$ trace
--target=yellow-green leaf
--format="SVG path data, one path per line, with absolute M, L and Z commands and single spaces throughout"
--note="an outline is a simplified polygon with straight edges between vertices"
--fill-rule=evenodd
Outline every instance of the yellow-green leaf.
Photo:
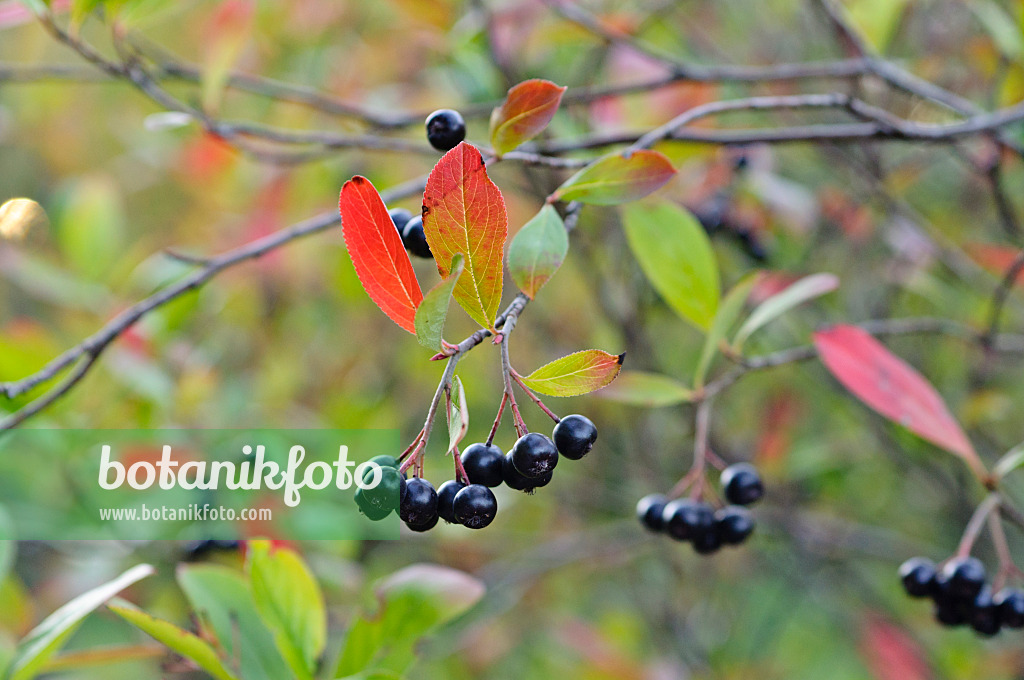
M 575 201 L 598 205 L 614 205 L 637 200 L 659 189 L 675 175 L 676 171 L 666 156 L 660 152 L 644 149 L 631 153 L 616 154 L 603 157 L 586 166 L 567 180 L 550 196 L 548 200 Z
M 697 388 L 703 387 L 705 377 L 713 359 L 718 352 L 719 344 L 739 317 L 752 288 L 757 279 L 757 273 L 751 273 L 739 281 L 727 294 L 719 307 L 713 322 L 707 334 L 700 358 L 695 373 L 694 383 Z
M 523 378 L 523 382 L 531 389 L 546 395 L 567 397 L 585 394 L 606 386 L 611 383 L 619 373 L 625 354 L 615 355 L 599 350 L 584 350 L 555 360 L 539 368 L 528 376 Z

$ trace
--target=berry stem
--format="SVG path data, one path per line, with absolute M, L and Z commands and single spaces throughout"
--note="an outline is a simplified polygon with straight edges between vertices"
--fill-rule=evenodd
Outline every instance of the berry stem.
M 511 377 L 531 400 L 557 424 L 561 420 L 559 416 L 546 406 L 542 401 L 532 390 L 527 387 L 522 378 L 514 369 L 511 369 Z
M 501 361 L 505 396 L 511 408 L 514 425 L 519 438 L 530 432 L 522 417 L 513 391 L 512 378 L 513 369 L 510 362 L 508 342 L 511 334 L 515 327 L 519 313 L 515 310 L 511 310 L 506 316 L 503 324 L 500 344 L 501 348 Z
M 412 451 L 408 459 L 404 461 L 399 469 L 403 473 L 413 466 L 415 476 L 421 476 L 423 471 L 423 454 L 432 431 L 442 396 L 448 394 L 455 371 L 456 366 L 461 356 L 461 352 L 450 356 L 441 380 L 429 406 L 424 425 Z
M 457 446 L 452 450 L 455 470 L 455 477 L 457 481 L 461 480 L 468 485 L 470 482 L 461 460 L 461 454 Z
M 999 562 L 999 569 L 993 581 L 993 591 L 999 591 L 1009 578 L 1024 579 L 1024 573 L 1018 568 L 1013 559 L 999 512 L 991 512 L 988 517 L 988 527 Z
M 424 430 L 422 428 L 412 442 L 400 455 L 398 459 L 400 462 L 405 460 L 410 453 L 417 445 L 421 440 L 424 434 Z
M 705 400 L 700 402 L 697 408 L 695 418 L 695 431 L 694 456 L 691 471 L 695 482 L 690 493 L 692 500 L 700 500 L 704 493 L 705 472 L 708 450 L 708 436 L 710 416 L 710 400 Z
M 1000 495 L 992 492 L 978 505 L 965 528 L 964 532 L 955 554 L 959 558 L 965 558 L 970 556 L 972 549 L 984 526 L 986 518 L 1000 503 Z
M 504 409 L 508 399 L 508 394 L 503 391 L 501 401 L 495 418 L 494 423 L 486 440 L 486 445 L 490 446 L 493 442 L 495 436 L 502 419 Z

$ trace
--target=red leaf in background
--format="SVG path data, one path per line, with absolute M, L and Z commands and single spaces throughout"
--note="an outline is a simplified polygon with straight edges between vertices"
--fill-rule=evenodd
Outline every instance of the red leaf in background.
M 867 666 L 876 680 L 928 680 L 933 677 L 931 670 L 923 659 L 919 646 L 908 634 L 898 627 L 878 617 L 872 616 L 862 626 L 860 641 L 861 654 Z
M 855 326 L 840 325 L 814 333 L 814 343 L 822 363 L 854 396 L 885 417 L 905 427 L 919 436 L 960 457 L 982 478 L 986 475 L 985 469 L 962 429 L 932 385 L 913 368 L 889 351 L 867 332 Z
M 453 297 L 477 323 L 491 331 L 500 304 L 503 280 L 503 251 L 507 233 L 507 214 L 504 200 L 499 188 L 489 179 L 481 153 L 470 144 L 463 142 L 444 155 L 429 174 L 423 199 L 423 219 L 425 235 L 441 276 L 447 278 L 452 257 L 459 252 L 465 256 L 465 268 L 454 289 Z
M 410 260 L 384 203 L 370 181 L 360 175 L 346 182 L 342 189 L 339 204 L 342 221 L 343 237 L 361 283 L 373 301 L 394 321 L 404 329 L 415 335 L 414 319 L 416 310 L 423 297 Z
M 7 0 L 0 3 L 0 29 L 16 26 L 36 21 L 35 13 L 21 0 Z M 67 11 L 71 4 L 70 0 L 55 0 L 48 6 L 51 13 L 58 14 Z
M 507 153 L 538 134 L 548 125 L 557 110 L 566 87 L 541 79 L 532 79 L 517 84 L 508 91 L 506 99 L 493 111 L 490 123 L 491 129 L 491 142 L 497 155 Z
M 987 270 L 1001 278 L 1005 276 L 1021 254 L 1018 248 L 981 243 L 969 243 L 963 247 L 970 257 Z M 1024 269 L 1016 275 L 1015 284 L 1024 283 Z

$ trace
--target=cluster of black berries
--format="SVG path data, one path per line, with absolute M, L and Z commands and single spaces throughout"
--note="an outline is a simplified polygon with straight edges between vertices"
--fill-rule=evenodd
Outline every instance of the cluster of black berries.
M 968 625 L 981 635 L 992 636 L 998 633 L 1002 627 L 1016 629 L 1024 627 L 1024 591 L 1016 588 L 1004 588 L 993 594 L 991 586 L 987 582 L 986 570 L 981 561 L 974 557 L 952 558 L 939 568 L 930 560 L 920 557 L 914 557 L 903 563 L 898 571 L 904 588 L 911 597 L 932 599 L 935 604 L 935 618 L 940 624 L 952 627 Z
M 651 531 L 668 534 L 673 539 L 690 543 L 698 554 L 711 554 L 726 545 L 739 545 L 749 537 L 755 528 L 755 522 L 750 512 L 744 506 L 754 503 L 764 495 L 764 487 L 759 475 L 752 465 L 741 463 L 730 466 L 723 471 L 720 479 L 725 498 L 731 504 L 716 510 L 709 503 L 688 499 L 669 500 L 665 495 L 653 494 L 642 498 L 637 505 L 637 515 L 641 523 Z
M 591 450 L 597 437 L 597 429 L 591 421 L 582 415 L 571 415 L 561 419 L 554 429 L 552 439 L 537 432 L 524 434 L 506 455 L 494 444 L 474 443 L 461 452 L 461 461 L 469 483 L 449 479 L 436 490 L 428 480 L 418 477 L 407 480 L 398 473 L 398 461 L 388 456 L 378 456 L 372 460 L 382 466 L 394 460 L 394 475 L 388 473 L 374 489 L 357 491 L 356 500 L 363 513 L 373 520 L 382 519 L 397 507 L 400 517 L 411 530 L 421 532 L 434 528 L 440 519 L 475 529 L 486 527 L 493 521 L 497 511 L 497 501 L 491 489 L 504 483 L 510 488 L 530 493 L 550 482 L 559 456 L 575 460 L 582 458 Z

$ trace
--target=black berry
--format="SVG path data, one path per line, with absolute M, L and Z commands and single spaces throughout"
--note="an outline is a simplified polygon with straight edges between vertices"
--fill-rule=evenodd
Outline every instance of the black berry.
M 729 545 L 737 545 L 743 543 L 752 533 L 755 527 L 755 522 L 750 512 L 745 508 L 737 506 L 727 506 L 715 512 L 715 525 L 722 544 Z
M 723 542 L 716 523 L 692 537 L 691 542 L 694 549 L 698 554 L 710 554 L 719 550 L 722 546 Z
M 680 499 L 669 502 L 665 505 L 662 516 L 665 529 L 669 535 L 678 540 L 688 541 L 701 536 L 713 527 L 714 515 L 712 509 L 707 504 L 687 499 Z
M 481 484 L 488 487 L 497 487 L 503 482 L 503 465 L 504 453 L 494 444 L 475 443 L 471 445 L 462 452 L 461 457 L 462 464 L 471 484 Z
M 912 597 L 919 598 L 931 595 L 934 590 L 936 571 L 934 562 L 922 557 L 914 557 L 905 561 L 899 568 L 899 576 L 906 592 Z
M 956 599 L 973 599 L 979 594 L 986 580 L 986 570 L 981 561 L 973 557 L 955 558 L 946 563 L 942 571 L 943 580 L 949 596 Z
M 748 463 L 739 463 L 727 467 L 721 474 L 720 482 L 725 496 L 729 503 L 740 505 L 749 505 L 760 499 L 764 493 L 763 483 L 756 469 Z
M 497 503 L 493 492 L 486 486 L 479 484 L 472 484 L 457 492 L 454 501 L 454 510 L 457 521 L 470 529 L 480 529 L 485 527 L 493 521 L 497 511 Z
M 415 477 L 406 483 L 406 492 L 400 503 L 400 518 L 411 527 L 427 524 L 432 521 L 436 524 L 438 513 L 438 495 L 431 483 L 423 478 Z
M 1008 628 L 1019 628 L 1024 627 L 1024 592 L 1015 588 L 1004 588 L 995 596 L 994 601 L 999 611 L 999 616 L 1003 625 Z
M 527 433 L 518 439 L 512 448 L 510 454 L 512 462 L 516 469 L 526 477 L 536 478 L 553 471 L 558 461 L 558 452 L 553 442 L 547 436 L 537 433 Z
M 944 600 L 936 601 L 935 619 L 944 626 L 953 627 L 964 625 L 968 622 L 968 613 L 955 602 Z
M 987 636 L 995 635 L 1001 629 L 1000 613 L 993 600 L 991 589 L 988 585 L 984 585 L 974 600 L 969 622 L 971 626 L 977 633 Z
M 580 459 L 590 452 L 597 438 L 597 430 L 592 421 L 582 415 L 574 414 L 561 419 L 554 428 L 553 433 L 554 444 L 561 455 L 573 460 Z
M 389 210 L 389 214 L 399 234 L 403 232 L 404 228 L 413 215 L 409 210 L 402 208 L 397 208 Z
M 419 257 L 426 258 L 432 258 L 433 256 L 427 243 L 423 227 L 422 217 L 416 216 L 410 219 L 405 225 L 401 233 L 402 242 L 407 251 Z
M 637 516 L 641 523 L 648 529 L 652 531 L 659 532 L 664 529 L 663 512 L 664 508 L 668 500 L 666 496 L 659 494 L 651 494 L 640 499 L 637 504 L 636 509 Z
M 512 454 L 508 452 L 503 459 L 503 482 L 512 489 L 524 491 L 530 493 L 536 488 L 544 486 L 551 481 L 553 473 L 549 472 L 539 477 L 527 477 L 520 472 L 514 465 L 512 461 Z
M 454 480 L 450 480 L 443 483 L 437 490 L 437 514 L 448 523 L 457 523 L 458 521 L 455 516 L 454 511 L 454 500 L 457 493 L 467 486 L 460 481 Z
M 411 530 L 417 532 L 425 532 L 433 528 L 437 525 L 439 518 L 438 514 L 434 513 L 427 521 L 421 524 L 407 524 L 407 527 Z
M 456 111 L 448 109 L 440 109 L 430 114 L 426 120 L 427 139 L 431 146 L 440 151 L 448 151 L 456 146 L 465 139 L 466 129 L 463 117 Z

